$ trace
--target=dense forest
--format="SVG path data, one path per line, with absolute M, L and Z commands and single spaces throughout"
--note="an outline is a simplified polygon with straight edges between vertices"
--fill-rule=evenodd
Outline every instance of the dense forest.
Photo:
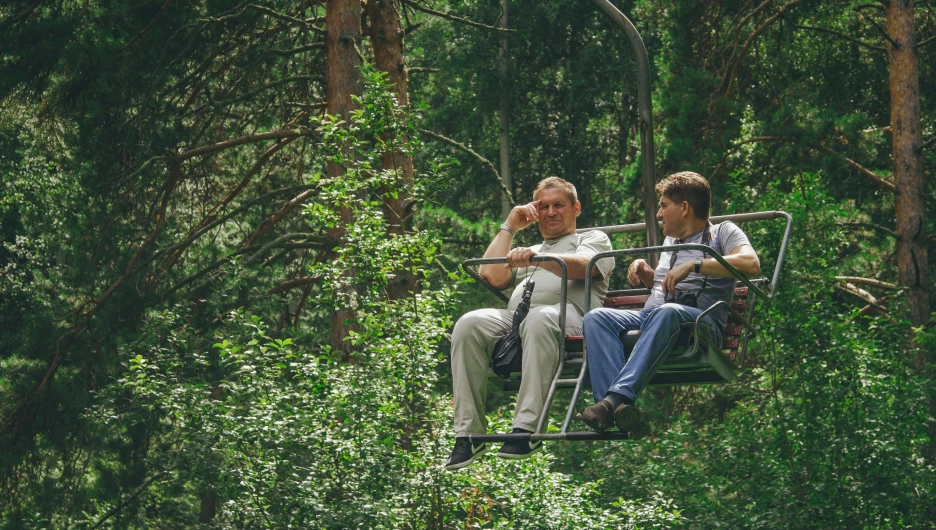
M 614 4 L 636 24 L 649 52 L 655 177 L 696 170 L 712 183 L 714 215 L 782 209 L 794 216 L 793 234 L 773 306 L 759 312 L 744 372 L 728 384 L 653 388 L 641 401 L 654 433 L 642 441 L 553 442 L 531 459 L 514 462 L 493 458 L 455 473 L 443 470 L 452 442 L 451 326 L 464 311 L 498 302 L 459 268 L 464 259 L 481 256 L 511 205 L 529 201 L 537 180 L 555 174 L 576 184 L 582 204 L 581 227 L 644 221 L 636 62 L 624 32 L 587 0 L 7 0 L 0 7 L 0 529 L 77 528 L 936 528 L 936 331 L 931 313 L 935 278 L 927 269 L 936 244 L 932 202 L 936 161 L 936 3 L 931 0 L 618 0 Z M 769 222 L 744 226 L 767 272 L 777 260 L 783 226 Z M 492 430 L 509 431 L 513 395 L 491 390 L 487 411 Z M 614 235 L 615 248 L 644 246 L 644 235 Z M 618 263 L 611 286 L 624 287 L 626 263 Z

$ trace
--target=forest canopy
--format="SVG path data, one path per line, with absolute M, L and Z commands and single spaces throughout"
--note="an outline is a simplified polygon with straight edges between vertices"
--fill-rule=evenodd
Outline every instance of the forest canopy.
M 933 528 L 936 520 L 936 348 L 929 263 L 936 243 L 933 215 L 936 121 L 936 6 L 932 1 L 760 1 L 622 0 L 614 4 L 635 23 L 649 52 L 655 177 L 695 170 L 711 182 L 714 215 L 782 209 L 794 216 L 793 234 L 773 307 L 759 312 L 744 371 L 730 384 L 654 388 L 642 399 L 654 433 L 646 440 L 552 444 L 528 461 L 507 462 L 492 457 L 456 474 L 443 469 L 452 444 L 451 326 L 465 311 L 497 303 L 459 268 L 463 260 L 481 256 L 512 205 L 530 201 L 537 181 L 554 174 L 575 183 L 582 206 L 580 228 L 644 221 L 640 121 L 635 56 L 621 29 L 586 0 L 267 0 L 229 1 L 11 0 L 0 5 L 0 528 Z M 776 263 L 783 227 L 756 223 L 744 226 L 767 271 Z M 508 432 L 514 397 L 492 389 L 486 406 L 492 432 Z M 613 236 L 615 249 L 645 245 L 643 234 Z M 623 288 L 627 262 L 619 262 L 611 285 Z M 537 243 L 534 230 L 517 235 L 521 244 Z

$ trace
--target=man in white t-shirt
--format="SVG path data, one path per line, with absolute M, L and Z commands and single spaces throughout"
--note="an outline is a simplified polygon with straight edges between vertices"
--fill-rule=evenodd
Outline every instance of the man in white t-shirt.
M 576 417 L 598 432 L 615 426 L 632 439 L 640 439 L 649 434 L 649 427 L 634 404 L 637 398 L 669 353 L 670 343 L 682 324 L 692 322 L 705 310 L 718 301 L 732 302 L 736 279 L 716 260 L 699 251 L 662 252 L 659 264 L 654 271 L 643 258 L 632 262 L 628 270 L 628 279 L 635 287 L 640 281 L 652 291 L 642 311 L 619 310 L 600 308 L 591 311 L 584 317 L 584 331 L 590 380 L 596 404 L 587 408 Z M 661 196 L 657 218 L 661 220 L 666 245 L 698 243 L 712 247 L 733 267 L 748 277 L 759 274 L 759 260 L 746 235 L 735 224 L 727 221 L 713 226 L 709 221 L 711 194 L 708 182 L 695 172 L 680 172 L 669 176 L 657 185 L 656 190 Z M 719 308 L 700 320 L 700 332 L 714 344 L 722 345 L 727 310 Z M 625 356 L 621 332 L 641 329 L 641 335 L 629 356 Z
M 599 252 L 612 250 L 607 234 L 595 230 L 576 234 L 576 219 L 582 210 L 574 186 L 561 178 L 549 177 L 539 182 L 530 203 L 514 207 L 484 254 L 484 258 L 507 257 L 508 264 L 483 265 L 478 272 L 492 285 L 501 289 L 514 288 L 507 309 L 481 309 L 467 313 L 458 320 L 452 334 L 452 366 L 456 444 L 446 468 L 452 470 L 468 466 L 487 451 L 485 443 L 470 444 L 469 435 L 487 433 L 485 410 L 488 371 L 495 342 L 510 331 L 514 312 L 529 281 L 535 282 L 529 314 L 519 328 L 523 350 L 522 375 L 513 422 L 513 433 L 534 432 L 543 409 L 547 392 L 558 365 L 560 332 L 559 319 L 561 289 L 560 268 L 556 262 L 548 261 L 533 264 L 529 260 L 538 255 L 556 255 L 566 262 L 568 277 L 568 294 L 565 325 L 567 334 L 580 334 L 587 295 L 591 297 L 591 307 L 601 306 L 607 290 L 608 278 L 614 266 L 612 258 L 599 260 L 591 272 L 593 280 L 591 293 L 585 293 L 586 267 L 591 258 Z M 541 449 L 541 442 L 506 442 L 497 453 L 502 458 L 522 459 Z M 536 223 L 545 241 L 536 246 L 512 248 L 514 233 Z

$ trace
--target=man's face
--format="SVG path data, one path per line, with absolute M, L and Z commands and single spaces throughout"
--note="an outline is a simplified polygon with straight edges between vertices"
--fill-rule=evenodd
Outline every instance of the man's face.
M 544 239 L 554 239 L 575 232 L 576 218 L 580 213 L 581 204 L 577 201 L 573 204 L 566 192 L 560 188 L 547 188 L 540 191 L 534 199 L 539 201 L 538 212 L 538 223 L 539 229 Z
M 677 203 L 666 196 L 662 195 L 660 201 L 660 207 L 656 215 L 657 219 L 661 221 L 664 235 L 672 237 L 678 237 L 684 230 L 685 226 L 688 221 L 689 213 L 688 203 L 684 201 Z

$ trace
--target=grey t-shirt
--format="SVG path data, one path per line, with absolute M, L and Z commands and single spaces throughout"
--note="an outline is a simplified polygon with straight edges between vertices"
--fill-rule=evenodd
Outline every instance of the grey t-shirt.
M 728 255 L 740 245 L 751 245 L 746 235 L 737 225 L 728 220 L 717 225 L 711 225 L 711 241 L 707 244 L 723 256 Z M 698 295 L 698 308 L 705 309 L 721 299 L 729 303 L 733 300 L 736 279 L 708 276 L 704 292 Z M 660 257 L 660 261 L 655 270 L 652 291 L 644 307 L 648 309 L 664 304 L 664 294 L 662 290 L 662 281 L 670 270 L 671 252 L 663 252 Z M 698 293 L 702 289 L 704 275 L 690 271 L 689 276 L 677 285 L 677 290 Z M 670 237 L 665 238 L 664 245 L 702 243 L 705 228 L 681 240 Z M 678 251 L 675 265 L 708 257 L 701 251 L 683 251 Z M 723 329 L 729 312 L 723 308 L 718 308 L 710 315 Z
M 534 266 L 514 270 L 515 275 L 512 283 L 515 287 L 509 301 L 507 309 L 513 312 L 521 301 L 524 288 L 528 280 L 532 279 L 535 283 L 531 299 L 531 306 L 552 305 L 560 303 L 561 293 L 561 277 L 548 271 Z M 584 256 L 590 259 L 600 252 L 612 250 L 611 241 L 605 233 L 593 229 L 579 234 L 572 234 L 553 240 L 547 240 L 540 244 L 530 248 L 539 254 L 570 254 Z M 601 307 L 608 288 L 608 279 L 615 264 L 611 257 L 599 260 L 596 265 L 601 274 L 601 278 L 592 278 L 591 308 Z M 585 280 L 569 280 L 567 288 L 568 302 L 574 306 L 580 314 L 584 314 L 586 301 L 585 294 Z

